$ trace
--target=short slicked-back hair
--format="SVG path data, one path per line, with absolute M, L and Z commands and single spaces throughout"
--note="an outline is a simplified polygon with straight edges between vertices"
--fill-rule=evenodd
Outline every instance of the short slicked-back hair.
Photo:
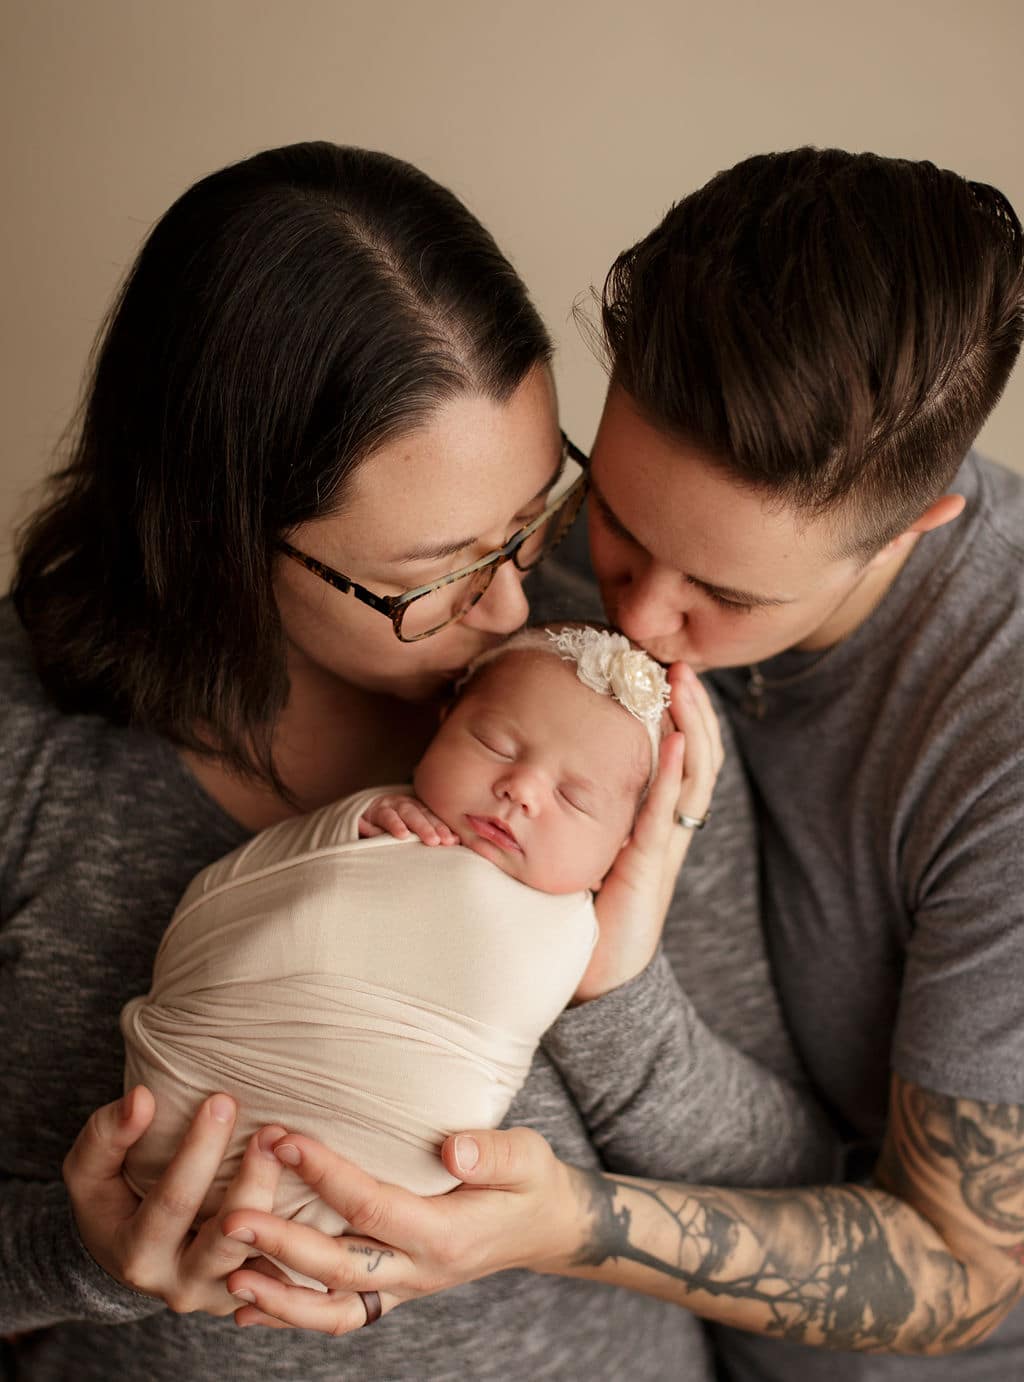
M 868 556 L 913 522 L 945 489 L 1007 381 L 1024 335 L 1024 237 L 1015 212 L 1001 192 L 924 163 L 807 148 L 746 159 L 675 205 L 656 229 L 615 261 L 605 283 L 601 312 L 613 378 L 654 425 L 700 448 L 742 483 L 814 517 L 835 516 L 843 554 Z

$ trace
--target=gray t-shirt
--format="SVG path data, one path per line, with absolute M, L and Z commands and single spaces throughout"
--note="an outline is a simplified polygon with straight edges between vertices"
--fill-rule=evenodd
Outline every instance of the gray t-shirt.
M 746 671 L 716 673 L 755 790 L 762 833 L 765 921 L 775 977 L 798 1049 L 818 1089 L 853 1137 L 877 1147 L 885 1122 L 889 1073 L 952 1096 L 1024 1104 L 1024 566 L 1024 479 L 972 454 L 951 488 L 968 499 L 964 515 L 921 539 L 892 588 L 869 620 L 827 655 L 788 653 L 764 664 L 763 718 L 752 713 Z M 946 1359 L 888 1359 L 823 1353 L 720 1332 L 735 1379 L 780 1382 L 916 1379 L 926 1382 L 1001 1382 L 1024 1377 L 1024 1307 L 1019 1307 L 988 1343 Z
M 360 1379 L 395 1382 L 483 1379 L 602 1379 L 679 1377 L 704 1382 L 711 1376 L 703 1328 L 687 1312 L 641 1295 L 585 1282 L 511 1272 L 399 1308 L 373 1327 L 338 1341 L 310 1333 L 245 1330 L 205 1315 L 179 1315 L 117 1283 L 99 1268 L 77 1239 L 60 1173 L 61 1159 L 92 1109 L 120 1095 L 123 1059 L 117 1016 L 128 999 L 147 988 L 156 946 L 182 892 L 196 871 L 239 844 L 246 834 L 203 793 L 171 747 L 150 735 L 54 709 L 36 679 L 26 638 L 8 601 L 0 606 L 0 1043 L 5 1057 L 0 1079 L 0 1335 L 22 1335 L 6 1346 L 2 1375 L 40 1382 L 180 1382 L 184 1379 Z M 732 754 L 716 793 L 716 822 L 696 842 L 674 902 L 663 954 L 636 980 L 604 998 L 569 1011 L 554 1027 L 506 1121 L 533 1125 L 572 1163 L 594 1167 L 602 1156 L 623 1167 L 651 1155 L 678 1175 L 738 1184 L 797 1182 L 826 1174 L 831 1148 L 812 1102 L 785 1076 L 800 1076 L 772 994 L 760 935 L 752 822 L 743 780 Z M 594 593 L 554 571 L 544 578 L 566 612 Z M 717 1031 L 765 1062 L 738 1055 L 708 1029 L 678 987 L 673 970 L 684 975 L 697 1007 Z

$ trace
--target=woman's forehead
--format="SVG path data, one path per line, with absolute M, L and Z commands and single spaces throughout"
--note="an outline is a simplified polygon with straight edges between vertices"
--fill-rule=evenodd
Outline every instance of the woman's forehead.
M 349 486 L 340 520 L 350 550 L 371 555 L 375 561 L 425 560 L 424 551 L 446 549 L 455 558 L 504 526 L 550 484 L 560 464 L 560 444 L 549 388 L 536 378 L 526 381 L 505 404 L 473 394 L 450 399 L 419 428 L 384 445 L 360 466 Z

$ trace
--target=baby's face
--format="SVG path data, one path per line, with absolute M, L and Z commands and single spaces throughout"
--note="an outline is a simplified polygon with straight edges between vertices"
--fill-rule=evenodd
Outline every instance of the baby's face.
M 480 672 L 448 716 L 414 773 L 417 795 L 456 832 L 462 843 L 527 885 L 555 895 L 598 887 L 631 830 L 637 803 L 648 776 L 651 746 L 646 730 L 612 698 L 598 695 L 577 680 L 575 665 L 544 652 L 511 652 Z

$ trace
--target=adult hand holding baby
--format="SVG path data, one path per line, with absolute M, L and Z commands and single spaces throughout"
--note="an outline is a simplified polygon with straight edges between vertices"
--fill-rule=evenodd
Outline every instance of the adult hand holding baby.
M 325 1294 L 256 1273 L 250 1263 L 230 1276 L 228 1285 L 241 1303 L 235 1318 L 238 1325 L 305 1329 L 339 1336 L 369 1323 L 367 1307 L 357 1293 L 377 1292 L 385 1314 L 403 1301 L 435 1293 L 512 1267 L 566 1274 L 583 1240 L 589 1202 L 585 1174 L 557 1159 L 545 1139 L 527 1127 L 449 1136 L 440 1151 L 447 1170 L 467 1183 L 442 1196 L 421 1197 L 397 1186 L 385 1184 L 312 1139 L 289 1133 L 277 1142 L 276 1155 L 352 1224 L 352 1236 L 333 1237 L 266 1213 L 238 1210 L 227 1218 L 225 1230 L 251 1234 L 258 1249 L 328 1286 Z
M 657 948 L 678 874 L 688 852 L 694 831 L 676 822 L 680 813 L 696 820 L 705 818 L 724 755 L 718 721 L 706 690 L 693 670 L 679 661 L 669 668 L 670 714 L 676 729 L 661 742 L 658 770 L 629 837 L 596 896 L 595 907 L 601 931 L 592 958 L 573 999 L 577 1003 L 594 999 L 635 977 L 649 964 Z
M 158 1183 L 140 1200 L 121 1176 L 126 1153 L 142 1137 L 156 1113 L 153 1094 L 140 1085 L 117 1101 L 93 1112 L 65 1159 L 63 1171 L 78 1231 L 85 1248 L 108 1274 L 131 1288 L 164 1301 L 175 1313 L 202 1311 L 220 1317 L 231 1313 L 238 1305 L 225 1286 L 225 1279 L 244 1262 L 251 1249 L 242 1242 L 224 1237 L 222 1217 L 241 1205 L 270 1210 L 283 1166 L 270 1150 L 283 1134 L 281 1127 L 264 1128 L 250 1139 L 238 1172 L 225 1193 L 219 1213 L 194 1231 L 195 1218 L 227 1149 L 236 1114 L 235 1101 L 219 1093 L 203 1103 Z M 274 1266 L 262 1259 L 252 1270 L 276 1274 Z

